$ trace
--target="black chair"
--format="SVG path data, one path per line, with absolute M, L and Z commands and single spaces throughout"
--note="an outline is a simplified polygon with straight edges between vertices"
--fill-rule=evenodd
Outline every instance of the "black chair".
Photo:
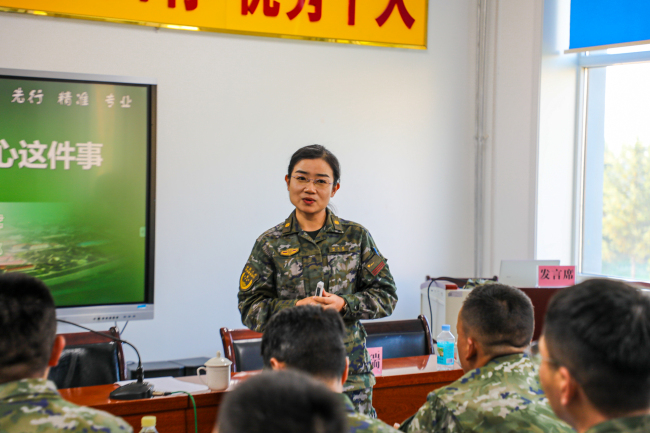
M 226 358 L 232 362 L 232 372 L 237 372 L 259 370 L 263 369 L 263 359 L 261 353 L 261 348 L 262 334 L 248 329 L 230 329 L 223 326 L 220 331 L 223 346 Z
M 91 332 L 83 332 L 81 333 L 62 334 L 66 340 L 66 345 L 57 366 L 50 369 L 48 379 L 54 381 L 59 389 L 109 384 L 126 379 L 126 366 L 121 343 Z M 113 327 L 108 331 L 102 331 L 102 333 L 119 339 L 119 332 Z
M 398 358 L 433 354 L 433 344 L 427 319 L 421 314 L 417 319 L 394 321 L 386 321 L 368 322 L 363 324 L 367 334 L 366 341 L 366 346 L 370 348 L 378 347 L 382 347 L 382 359 Z

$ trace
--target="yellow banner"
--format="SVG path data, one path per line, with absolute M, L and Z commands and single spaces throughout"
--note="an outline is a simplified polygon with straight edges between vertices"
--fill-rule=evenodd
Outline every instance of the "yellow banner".
M 0 0 L 0 11 L 16 12 L 97 20 L 190 30 L 219 32 L 361 44 L 426 49 L 428 0 L 55 0 Z

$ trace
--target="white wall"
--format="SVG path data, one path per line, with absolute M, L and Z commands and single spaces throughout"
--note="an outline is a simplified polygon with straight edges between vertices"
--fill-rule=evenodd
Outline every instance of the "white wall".
M 488 34 L 490 50 L 488 57 L 488 112 L 489 121 L 486 160 L 485 201 L 486 207 L 484 261 L 485 276 L 498 275 L 501 259 L 534 259 L 535 253 L 537 154 L 543 6 L 543 0 L 496 0 L 489 3 L 490 7 Z
M 578 159 L 576 129 L 579 72 L 578 74 L 577 54 L 563 54 L 569 45 L 570 0 L 546 0 L 544 6 L 544 31 L 542 58 L 540 124 L 539 137 L 539 183 L 538 192 L 536 256 L 541 259 L 560 259 L 563 265 L 575 265 L 575 244 L 574 231 L 576 217 L 574 210 L 576 191 L 576 159 Z
M 372 233 L 397 282 L 400 300 L 393 318 L 413 318 L 419 313 L 419 286 L 426 274 L 471 276 L 473 223 L 473 158 L 474 1 L 429 0 L 429 50 L 421 51 L 163 30 L 142 27 L 0 13 L 0 67 L 9 68 L 151 77 L 158 80 L 158 135 L 155 320 L 131 323 L 123 336 L 138 346 L 145 361 L 212 355 L 220 347 L 219 327 L 241 327 L 236 298 L 239 276 L 256 237 L 267 228 L 282 221 L 292 210 L 282 179 L 290 156 L 300 146 L 318 142 L 331 148 L 342 162 L 342 187 L 335 200 L 339 216 L 363 223 Z M 513 176 L 516 185 L 524 178 L 522 195 L 528 194 L 529 146 L 521 149 L 525 167 Z M 513 144 L 531 135 L 525 131 L 507 138 Z M 527 95 L 523 106 L 531 106 L 533 96 Z M 518 231 L 529 228 L 527 220 Z M 527 52 L 526 63 L 534 56 Z

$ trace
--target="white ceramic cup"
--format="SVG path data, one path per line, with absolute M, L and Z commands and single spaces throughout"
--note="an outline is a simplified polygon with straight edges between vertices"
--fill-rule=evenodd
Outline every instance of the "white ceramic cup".
M 197 374 L 200 380 L 212 390 L 218 391 L 227 389 L 230 384 L 230 365 L 224 365 L 220 366 L 202 366 L 197 369 Z M 206 373 L 205 378 L 207 379 L 207 383 L 199 372 L 203 369 Z

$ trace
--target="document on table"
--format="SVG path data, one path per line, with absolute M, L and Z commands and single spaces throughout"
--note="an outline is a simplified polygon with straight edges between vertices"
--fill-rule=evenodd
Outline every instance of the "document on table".
M 158 378 L 152 378 L 144 379 L 144 381 L 154 386 L 154 392 L 164 392 L 185 391 L 191 393 L 201 391 L 205 391 L 209 389 L 207 386 L 183 381 L 178 380 L 172 377 L 162 377 Z M 128 380 L 116 382 L 120 386 L 135 382 L 137 380 Z

